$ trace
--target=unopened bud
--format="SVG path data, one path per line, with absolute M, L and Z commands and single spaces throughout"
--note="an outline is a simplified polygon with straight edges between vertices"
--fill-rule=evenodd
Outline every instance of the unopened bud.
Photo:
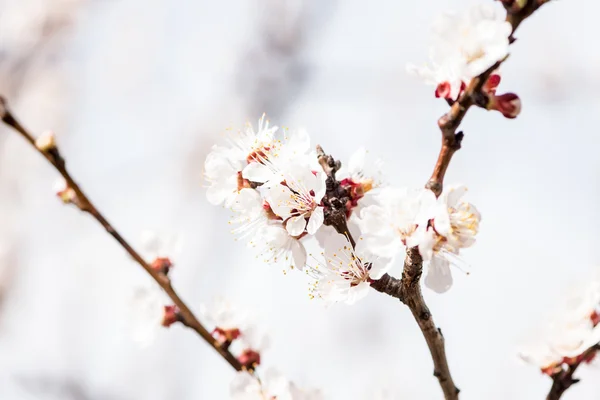
M 162 324 L 163 327 L 169 327 L 174 323 L 180 321 L 180 317 L 179 310 L 176 305 L 171 305 L 169 306 L 164 306 L 164 312 Z
M 151 264 L 152 269 L 156 271 L 165 275 L 167 275 L 170 270 L 173 266 L 173 264 L 169 258 L 163 257 L 157 257 Z
M 435 95 L 436 98 L 443 98 L 450 99 L 451 97 L 451 84 L 448 82 L 444 82 L 439 84 L 436 88 Z
M 249 369 L 253 369 L 260 364 L 261 358 L 260 360 L 260 355 L 257 351 L 250 349 L 246 349 L 238 357 L 238 361 L 245 367 Z
M 220 346 L 224 348 L 228 348 L 234 340 L 238 338 L 241 334 L 240 330 L 236 328 L 224 329 L 217 327 L 213 330 L 212 335 L 218 342 Z
M 57 196 L 66 204 L 77 203 L 77 196 L 74 190 L 70 187 L 69 187 L 64 179 L 60 179 L 55 182 L 54 189 Z
M 500 75 L 496 73 L 491 75 L 486 82 L 483 88 L 483 91 L 488 94 L 495 94 L 496 90 L 499 85 L 501 81 L 501 77 Z
M 488 110 L 495 110 L 499 111 L 507 118 L 511 119 L 515 118 L 520 114 L 522 106 L 520 98 L 516 94 L 512 93 L 508 93 L 497 96 L 494 95 L 490 96 L 489 101 L 487 107 Z
M 43 152 L 47 152 L 56 149 L 56 141 L 54 132 L 50 131 L 46 131 L 39 136 L 35 141 L 35 145 L 37 149 Z

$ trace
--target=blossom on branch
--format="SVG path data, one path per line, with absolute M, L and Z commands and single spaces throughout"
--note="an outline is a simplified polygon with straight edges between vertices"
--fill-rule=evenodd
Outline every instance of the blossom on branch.
M 246 371 L 238 372 L 230 386 L 230 392 L 232 400 L 322 400 L 323 398 L 320 392 L 315 390 L 309 391 L 301 390 L 277 371 L 271 368 L 266 370 L 262 375 L 260 380 Z
M 384 184 L 383 172 L 382 171 L 383 161 L 378 158 L 368 157 L 368 151 L 362 146 L 350 157 L 347 164 L 342 164 L 341 169 L 337 172 L 336 177 L 340 182 L 340 186 L 348 192 L 350 200 L 346 205 L 348 218 L 355 213 L 359 213 L 362 207 L 371 203 L 364 197 L 368 194 L 372 194 L 374 189 L 382 187 Z
M 171 257 L 178 256 L 182 249 L 182 239 L 178 234 L 173 234 L 166 236 L 160 236 L 155 231 L 149 230 L 144 230 L 141 234 L 141 248 L 143 251 L 143 255 L 147 260 L 153 269 L 164 274 L 168 274 L 174 264 L 173 263 Z
M 461 200 L 468 188 L 462 186 L 446 188 L 439 198 L 425 234 L 422 241 L 419 245 L 419 251 L 425 261 L 429 261 L 428 272 L 425 281 L 426 286 L 439 293 L 447 291 L 452 286 L 452 277 L 449 265 L 453 264 L 459 267 L 465 263 L 458 257 L 461 249 L 471 247 L 475 242 L 475 237 L 478 233 L 481 216 L 473 204 Z
M 265 332 L 261 330 L 254 320 L 244 311 L 238 308 L 229 302 L 221 298 L 216 298 L 210 305 L 201 305 L 201 314 L 204 320 L 214 327 L 211 333 L 222 348 L 227 349 L 235 353 L 238 360 L 243 366 L 249 369 L 255 369 L 261 362 L 261 354 L 269 347 L 269 339 Z
M 275 184 L 265 190 L 266 194 L 265 196 L 268 203 L 273 211 L 277 216 L 281 217 L 288 232 L 292 236 L 297 237 L 301 235 L 306 231 L 309 235 L 314 235 L 324 222 L 324 215 L 323 208 L 320 204 L 326 189 L 325 183 L 326 177 L 323 171 L 314 172 L 308 169 L 304 169 L 300 167 L 296 174 L 286 174 L 284 182 Z
M 207 194 L 208 201 L 216 205 L 222 204 L 229 208 L 242 188 L 252 188 L 271 180 L 277 181 L 281 174 L 287 172 L 290 164 L 311 160 L 315 164 L 315 157 L 309 157 L 310 144 L 307 133 L 303 131 L 292 131 L 284 130 L 278 135 L 278 126 L 269 126 L 269 122 L 264 114 L 258 122 L 258 131 L 254 131 L 252 125 L 248 124 L 245 129 L 227 135 L 229 146 L 213 146 L 212 150 L 207 156 L 204 167 L 205 178 L 209 184 Z
M 219 341 L 221 346 L 228 347 L 232 342 L 240 337 L 242 331 L 248 323 L 248 318 L 246 314 L 234 306 L 229 302 L 222 298 L 216 298 L 211 305 L 202 304 L 200 309 L 200 313 L 205 321 L 215 326 L 211 334 Z
M 545 374 L 552 376 L 560 373 L 568 367 L 585 363 L 589 363 L 594 360 L 600 347 L 600 277 L 596 276 L 584 286 L 573 288 L 545 329 L 541 337 L 521 351 L 519 355 L 523 360 L 537 367 Z
M 334 233 L 325 239 L 323 254 L 324 261 L 312 266 L 307 273 L 317 280 L 311 287 L 311 297 L 319 297 L 329 303 L 340 302 L 352 304 L 367 295 L 370 288 L 370 284 L 373 280 L 380 279 L 382 275 L 388 271 L 391 266 L 391 259 L 375 256 L 369 251 L 368 246 L 360 237 L 354 249 L 347 237 L 340 234 Z
M 360 215 L 357 221 L 366 244 L 372 253 L 385 258 L 393 258 L 407 247 L 418 246 L 422 241 L 432 209 L 436 202 L 435 195 L 429 189 L 414 189 L 385 187 L 374 198 L 374 204 L 368 206 L 361 210 Z
M 132 332 L 132 339 L 142 347 L 149 347 L 156 339 L 156 337 L 162 328 L 171 326 L 175 322 L 179 321 L 178 311 L 176 307 L 169 304 L 170 300 L 161 288 L 153 282 L 149 282 L 144 286 L 140 285 L 134 289 L 130 305 L 130 315 L 129 320 Z
M 490 2 L 472 6 L 465 14 L 445 13 L 437 20 L 433 28 L 434 38 L 430 55 L 432 65 L 420 67 L 409 65 L 407 70 L 424 78 L 426 82 L 436 86 L 436 96 L 455 101 L 471 79 L 481 74 L 497 62 L 508 56 L 509 40 L 512 30 L 511 24 L 505 21 L 506 12 Z

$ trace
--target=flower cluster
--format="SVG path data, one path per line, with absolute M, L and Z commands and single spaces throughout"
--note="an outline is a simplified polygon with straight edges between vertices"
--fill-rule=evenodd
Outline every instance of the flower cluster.
M 453 283 L 449 265 L 453 264 L 459 266 L 463 264 L 462 260 L 458 257 L 461 249 L 469 247 L 474 244 L 481 217 L 475 206 L 462 199 L 467 189 L 463 186 L 447 188 L 437 200 L 434 193 L 427 189 L 385 188 L 376 196 L 374 203 L 361 211 L 358 223 L 369 251 L 379 256 L 393 259 L 399 254 L 403 255 L 405 247 L 418 247 L 420 253 L 429 266 L 425 282 L 426 286 L 439 293 L 447 291 Z
M 596 277 L 584 287 L 575 288 L 563 302 L 563 307 L 550 322 L 544 331 L 542 340 L 538 340 L 519 353 L 520 357 L 527 362 L 536 366 L 545 374 L 552 376 L 560 373 L 569 366 L 592 362 L 600 348 L 600 278 Z
M 258 249 L 263 260 L 270 263 L 283 263 L 285 267 L 303 271 L 315 280 L 311 285 L 310 296 L 333 302 L 353 303 L 367 294 L 370 284 L 388 271 L 397 257 L 402 256 L 406 247 L 417 247 L 429 265 L 429 272 L 425 283 L 436 292 L 445 292 L 453 284 L 449 264 L 460 264 L 459 251 L 473 244 L 479 227 L 480 215 L 474 206 L 462 200 L 465 187 L 450 188 L 438 198 L 428 189 L 399 189 L 386 186 L 382 177 L 380 160 L 372 160 L 362 148 L 350 158 L 347 169 L 335 162 L 335 167 L 323 166 L 323 159 L 309 149 L 309 138 L 304 131 L 277 131 L 262 116 L 257 133 L 250 126 L 229 138 L 229 147 L 215 146 L 206 159 L 205 170 L 209 184 L 207 196 L 211 203 L 222 204 L 235 214 L 230 221 L 233 233 L 242 238 L 248 237 L 250 246 Z M 320 250 L 308 256 L 306 248 L 313 241 Z M 331 220 L 334 213 L 343 218 L 343 226 Z
M 427 83 L 432 84 L 436 87 L 435 96 L 446 99 L 451 102 L 457 100 L 473 79 L 486 71 L 507 56 L 510 42 L 509 38 L 512 31 L 512 25 L 505 20 L 506 12 L 490 2 L 472 6 L 465 14 L 448 13 L 441 16 L 433 26 L 433 41 L 430 56 L 431 60 L 430 65 L 419 67 L 412 65 L 407 66 L 408 71 L 422 77 Z M 486 108 L 492 110 L 499 110 L 506 118 L 515 118 L 520 112 L 521 106 L 520 99 L 513 92 L 496 96 L 496 89 L 500 81 L 500 74 L 496 71 L 491 75 L 483 91 L 487 98 Z

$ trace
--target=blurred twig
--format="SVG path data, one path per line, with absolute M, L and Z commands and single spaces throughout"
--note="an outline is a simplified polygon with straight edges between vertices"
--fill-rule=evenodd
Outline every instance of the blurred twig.
M 152 268 L 141 256 L 117 231 L 100 212 L 75 181 L 67 170 L 65 161 L 57 147 L 44 150 L 39 149 L 36 145 L 34 137 L 17 121 L 8 108 L 4 99 L 0 97 L 0 116 L 3 122 L 15 130 L 41 154 L 64 178 L 69 188 L 75 192 L 77 205 L 82 211 L 92 216 L 119 244 L 162 288 L 178 308 L 181 322 L 196 332 L 201 338 L 218 352 L 234 369 L 239 371 L 243 369 L 241 363 L 227 350 L 221 347 L 208 331 L 200 322 L 172 287 L 169 277 L 165 274 Z

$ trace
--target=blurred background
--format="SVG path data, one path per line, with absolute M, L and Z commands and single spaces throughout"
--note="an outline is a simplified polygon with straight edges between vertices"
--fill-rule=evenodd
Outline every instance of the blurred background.
M 74 176 L 119 230 L 135 244 L 144 228 L 184 238 L 173 280 L 193 310 L 219 294 L 258 314 L 273 338 L 271 347 L 263 356 L 264 366 L 275 366 L 300 385 L 321 388 L 328 399 L 373 399 L 376 392 L 387 391 L 391 399 L 442 399 L 425 342 L 408 309 L 376 292 L 354 306 L 337 305 L 329 308 L 308 299 L 306 280 L 256 261 L 252 252 L 233 240 L 227 225 L 229 213 L 208 205 L 202 185 L 203 158 L 225 129 L 256 121 L 264 111 L 276 125 L 307 128 L 313 140 L 342 161 L 361 145 L 383 159 L 390 184 L 421 186 L 429 177 L 440 146 L 436 119 L 448 108 L 433 96 L 433 89 L 405 73 L 405 64 L 426 62 L 429 28 L 436 15 L 445 10 L 462 10 L 474 1 L 453 0 L 418 2 L 335 0 L 228 0 L 218 1 L 114 0 L 0 0 L 0 92 L 8 98 L 15 112 L 35 134 L 53 128 Z M 599 4 L 583 0 L 553 1 L 520 28 L 499 90 L 519 93 L 524 110 L 516 120 L 506 120 L 499 114 L 472 109 L 463 124 L 466 137 L 451 166 L 446 182 L 468 184 L 470 199 L 484 215 L 478 244 L 463 254 L 473 268 L 469 277 L 454 269 L 455 286 L 443 296 L 426 290 L 424 294 L 445 337 L 452 372 L 464 400 L 544 399 L 552 381 L 516 358 L 519 344 L 533 340 L 569 283 L 583 282 L 600 262 L 598 242 L 600 219 L 600 100 Z M 143 349 L 131 340 L 128 321 L 131 292 L 146 277 L 92 219 L 60 204 L 52 187 L 57 175 L 20 137 L 2 128 L 0 135 L 0 399 L 89 400 L 227 399 L 232 369 L 192 333 L 177 325 L 161 333 L 153 346 Z M 564 399 L 600 399 L 600 367 L 592 365 L 577 371 L 582 382 L 568 391 Z

